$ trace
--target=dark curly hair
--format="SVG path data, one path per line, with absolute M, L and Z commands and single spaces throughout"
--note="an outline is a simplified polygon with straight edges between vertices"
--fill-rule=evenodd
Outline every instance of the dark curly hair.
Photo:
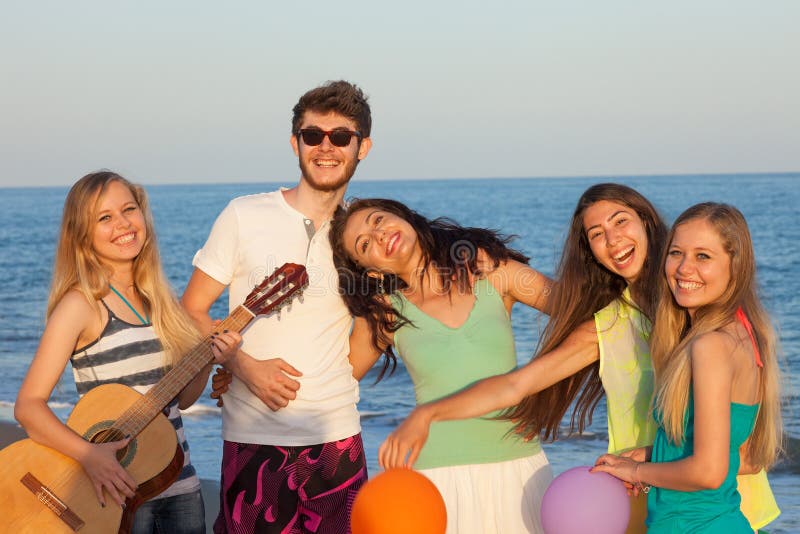
M 321 113 L 337 113 L 355 122 L 362 139 L 370 137 L 371 129 L 371 112 L 367 97 L 359 87 L 349 82 L 342 80 L 330 81 L 305 93 L 293 108 L 292 131 L 294 135 L 298 134 L 305 112 L 310 111 Z
M 471 276 L 479 277 L 484 274 L 477 262 L 477 250 L 482 250 L 492 259 L 494 267 L 509 259 L 527 263 L 529 258 L 520 252 L 507 246 L 514 236 L 505 236 L 493 230 L 461 226 L 446 217 L 430 220 L 399 202 L 387 199 L 354 199 L 345 207 L 338 208 L 332 221 L 329 237 L 332 246 L 334 263 L 338 273 L 341 294 L 352 316 L 365 318 L 370 326 L 373 346 L 385 355 L 383 366 L 377 380 L 381 379 L 391 367 L 391 373 L 396 369 L 396 356 L 392 349 L 389 335 L 410 322 L 384 298 L 389 294 L 407 287 L 407 283 L 392 273 L 384 273 L 378 278 L 374 272 L 360 265 L 350 257 L 343 242 L 343 233 L 348 219 L 358 211 L 369 208 L 394 214 L 409 223 L 416 233 L 422 252 L 422 262 L 419 273 L 421 279 L 430 271 L 439 277 L 444 292 L 448 294 L 454 282 L 459 291 L 472 290 Z

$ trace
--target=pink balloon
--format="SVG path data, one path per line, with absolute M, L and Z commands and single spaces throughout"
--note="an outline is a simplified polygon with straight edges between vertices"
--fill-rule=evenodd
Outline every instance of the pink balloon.
M 630 501 L 624 484 L 618 479 L 606 473 L 590 473 L 591 466 L 579 466 L 563 472 L 552 481 L 544 495 L 541 508 L 541 521 L 546 534 L 623 534 L 628 526 L 630 512 Z

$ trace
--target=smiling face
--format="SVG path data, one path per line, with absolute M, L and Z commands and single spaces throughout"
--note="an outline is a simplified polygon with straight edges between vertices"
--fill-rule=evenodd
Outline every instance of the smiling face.
M 697 308 L 719 301 L 731 282 L 731 259 L 716 229 L 705 219 L 691 219 L 674 228 L 674 236 L 669 246 L 665 267 L 667 282 L 677 304 L 686 309 L 692 319 Z
M 92 234 L 92 247 L 101 262 L 113 268 L 118 265 L 131 263 L 141 251 L 146 239 L 146 228 L 144 216 L 130 189 L 118 181 L 110 181 L 104 191 L 99 194 L 95 203 L 94 216 L 94 226 Z
M 648 244 L 646 229 L 638 214 L 629 206 L 606 200 L 601 200 L 587 207 L 583 216 L 583 228 L 593 255 L 598 262 L 611 272 L 624 278 L 629 284 L 635 281 L 641 271 L 646 259 Z
M 335 191 L 345 187 L 353 175 L 358 162 L 366 156 L 371 146 L 371 139 L 365 138 L 360 141 L 354 135 L 347 147 L 337 147 L 332 144 L 328 136 L 325 136 L 321 144 L 316 146 L 307 146 L 299 136 L 293 134 L 290 141 L 294 151 L 298 157 L 302 175 L 300 179 L 319 191 Z M 317 129 L 325 131 L 344 130 L 357 131 L 357 127 L 355 122 L 337 113 L 319 113 L 312 111 L 306 111 L 298 129 Z
M 347 219 L 342 236 L 342 242 L 347 253 L 355 262 L 366 269 L 395 274 L 404 278 L 418 266 L 421 256 L 421 251 L 416 232 L 406 220 L 393 213 L 376 208 L 365 208 L 352 213 Z

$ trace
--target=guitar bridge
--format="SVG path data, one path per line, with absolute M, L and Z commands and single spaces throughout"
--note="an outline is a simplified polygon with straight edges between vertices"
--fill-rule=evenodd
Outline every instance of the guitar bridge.
M 28 472 L 21 479 L 22 484 L 26 487 L 33 493 L 35 497 L 54 513 L 75 532 L 84 526 L 85 522 L 48 488 L 41 483 L 35 476 Z

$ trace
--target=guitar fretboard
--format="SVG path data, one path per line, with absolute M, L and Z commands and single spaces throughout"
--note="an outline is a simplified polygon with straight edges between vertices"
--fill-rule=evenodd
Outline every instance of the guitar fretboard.
M 114 425 L 124 435 L 135 436 L 184 389 L 204 367 L 212 362 L 214 358 L 211 348 L 211 335 L 209 334 L 199 343 L 179 360 L 169 372 L 140 399 L 121 415 Z M 216 327 L 215 331 L 226 330 L 240 332 L 254 319 L 255 315 L 244 306 L 239 305 L 231 314 Z

